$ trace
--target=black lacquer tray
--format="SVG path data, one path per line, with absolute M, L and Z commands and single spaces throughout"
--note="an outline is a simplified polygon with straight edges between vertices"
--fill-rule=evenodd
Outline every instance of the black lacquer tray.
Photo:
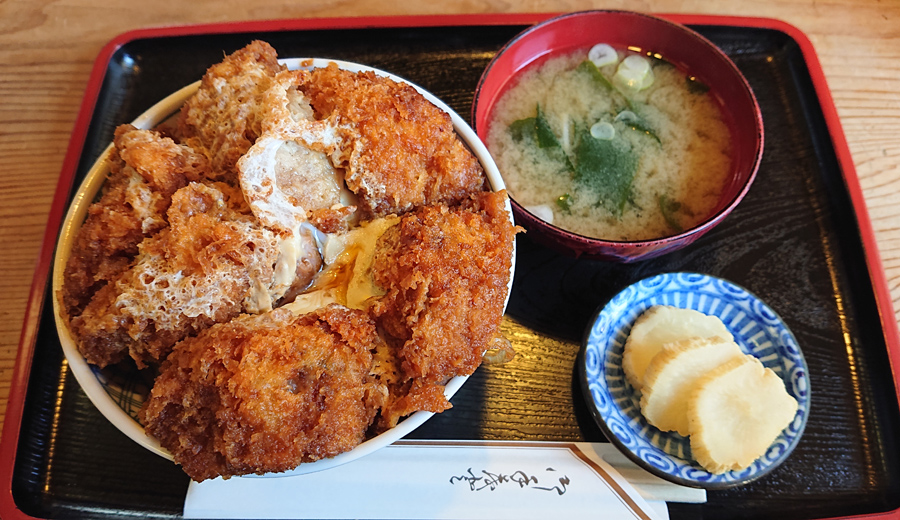
M 891 363 L 898 359 L 896 328 L 867 216 L 861 211 L 859 187 L 829 98 L 822 103 L 824 79 L 805 36 L 789 26 L 772 20 L 679 16 L 676 20 L 689 25 L 721 47 L 746 75 L 758 98 L 765 124 L 765 154 L 755 183 L 746 199 L 720 226 L 688 248 L 654 260 L 628 265 L 564 257 L 520 235 L 514 288 L 503 327 L 519 355 L 508 365 L 480 368 L 453 398 L 454 408 L 427 421 L 412 438 L 574 441 L 606 441 L 584 404 L 574 367 L 585 327 L 596 309 L 622 288 L 642 278 L 667 271 L 694 271 L 722 277 L 744 286 L 768 303 L 792 329 L 808 361 L 812 393 L 811 412 L 804 436 L 790 458 L 774 472 L 746 486 L 709 493 L 706 505 L 670 504 L 672 519 L 805 519 L 855 515 L 896 516 L 900 507 L 900 409 Z M 256 37 L 270 42 L 282 57 L 320 57 L 356 61 L 394 73 L 429 89 L 467 119 L 478 78 L 495 52 L 519 31 L 548 15 L 499 15 L 491 16 L 279 21 L 150 30 L 126 34 L 110 44 L 94 70 L 61 180 L 26 322 L 3 438 L 3 518 L 179 518 L 189 480 L 179 468 L 126 438 L 95 409 L 67 369 L 56 332 L 46 287 L 52 251 L 62 214 L 74 188 L 111 139 L 115 125 L 129 121 L 173 91 L 200 78 L 207 67 Z

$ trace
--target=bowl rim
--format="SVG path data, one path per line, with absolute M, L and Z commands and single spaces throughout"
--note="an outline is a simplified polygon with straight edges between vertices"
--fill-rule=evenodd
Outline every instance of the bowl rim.
M 609 441 L 621 452 L 640 467 L 661 478 L 679 485 L 710 490 L 724 490 L 747 484 L 765 476 L 777 468 L 789 458 L 801 439 L 807 425 L 811 409 L 811 389 L 809 385 L 809 372 L 808 365 L 793 333 L 778 313 L 755 294 L 739 284 L 718 276 L 690 271 L 660 273 L 645 277 L 630 284 L 618 292 L 598 308 L 589 321 L 583 335 L 582 342 L 577 358 L 579 384 L 583 398 L 595 422 Z M 693 277 L 730 286 L 743 292 L 774 317 L 797 348 L 797 358 L 805 376 L 806 387 L 805 396 L 802 401 L 798 398 L 800 423 L 784 451 L 780 453 L 776 461 L 754 473 L 750 473 L 741 478 L 708 481 L 687 479 L 672 474 L 650 464 L 640 457 L 621 440 L 611 428 L 594 401 L 588 380 L 586 355 L 592 331 L 599 318 L 613 300 L 636 286 L 670 278 L 671 277 Z M 693 465 L 697 471 L 715 476 L 699 466 L 695 460 L 678 459 Z M 662 453 L 666 457 L 677 459 L 679 458 L 654 445 L 654 450 Z M 785 384 L 790 384 L 783 377 L 779 376 Z M 619 404 L 612 404 L 615 408 L 620 409 Z M 608 349 L 604 348 L 601 354 L 605 354 Z
M 87 211 L 105 181 L 109 168 L 109 158 L 114 146 L 111 142 L 98 157 L 78 187 L 64 216 L 54 254 L 51 279 L 54 322 L 67 363 L 75 378 L 94 406 L 121 432 L 138 444 L 161 457 L 173 460 L 172 454 L 146 433 L 143 427 L 117 403 L 100 382 L 95 372 L 100 370 L 86 362 L 65 322 L 63 310 L 58 297 L 64 280 L 65 265 L 70 254 L 74 240 L 87 215 Z M 413 87 L 428 100 L 451 117 L 455 131 L 481 164 L 492 192 L 504 190 L 505 184 L 490 153 L 467 122 L 445 103 L 430 92 L 415 83 L 386 71 L 354 62 L 324 58 L 286 58 L 277 60 L 292 70 L 302 68 L 321 68 L 333 63 L 342 69 L 354 72 L 370 72 Z M 260 477 L 280 477 L 310 473 L 335 467 L 369 454 L 400 439 L 417 428 L 434 415 L 434 412 L 417 411 L 401 420 L 395 427 L 364 441 L 350 450 L 330 458 L 304 463 L 289 471 L 253 476 Z M 199 88 L 202 81 L 198 80 L 170 94 L 153 105 L 131 122 L 138 129 L 150 129 L 177 114 L 181 107 Z M 445 385 L 444 394 L 448 400 L 461 388 L 469 376 L 455 376 Z M 513 242 L 510 271 L 504 308 L 504 313 L 511 294 L 516 262 L 516 248 Z M 505 204 L 512 224 L 514 221 L 511 200 L 507 197 Z
M 478 122 L 478 109 L 482 91 L 492 70 L 505 53 L 535 32 L 549 25 L 559 23 L 573 17 L 594 16 L 623 16 L 644 18 L 653 22 L 667 25 L 704 45 L 720 59 L 739 82 L 742 92 L 748 96 L 754 117 L 756 139 L 751 168 L 746 180 L 730 201 L 704 221 L 679 233 L 662 237 L 640 240 L 614 240 L 597 238 L 573 232 L 542 220 L 527 210 L 510 195 L 512 206 L 526 227 L 536 226 L 556 239 L 568 242 L 578 242 L 593 248 L 604 247 L 622 247 L 647 248 L 669 242 L 673 242 L 704 234 L 727 217 L 748 193 L 757 175 L 764 151 L 765 133 L 760 106 L 753 90 L 746 78 L 729 56 L 710 40 L 684 24 L 642 12 L 617 9 L 589 9 L 560 14 L 534 24 L 518 33 L 498 50 L 485 68 L 476 86 L 470 116 L 475 133 L 481 132 Z M 533 56 L 516 70 L 506 83 L 541 58 L 553 53 L 551 49 Z M 488 105 L 488 111 L 499 98 L 499 94 L 510 87 L 503 86 Z

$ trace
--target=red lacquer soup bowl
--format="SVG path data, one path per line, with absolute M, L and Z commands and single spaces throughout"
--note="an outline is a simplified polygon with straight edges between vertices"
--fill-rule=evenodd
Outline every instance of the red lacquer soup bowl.
M 538 242 L 569 254 L 618 262 L 632 262 L 656 257 L 689 245 L 724 220 L 746 195 L 756 175 L 763 152 L 763 123 L 758 103 L 748 82 L 728 56 L 714 44 L 696 32 L 682 25 L 657 17 L 635 12 L 598 10 L 571 13 L 552 18 L 528 28 L 505 45 L 487 66 L 476 89 L 472 112 L 474 128 L 481 139 L 486 142 L 492 119 L 492 111 L 503 94 L 516 83 L 523 72 L 546 62 L 549 58 L 589 49 L 597 43 L 606 43 L 614 47 L 635 50 L 647 55 L 661 57 L 704 85 L 720 109 L 731 134 L 731 167 L 717 205 L 705 220 L 683 231 L 656 239 L 627 241 L 605 240 L 581 235 L 548 223 L 529 211 L 516 200 L 516 193 L 511 190 L 516 221 L 527 230 L 528 236 Z M 507 176 L 501 165 L 501 175 Z

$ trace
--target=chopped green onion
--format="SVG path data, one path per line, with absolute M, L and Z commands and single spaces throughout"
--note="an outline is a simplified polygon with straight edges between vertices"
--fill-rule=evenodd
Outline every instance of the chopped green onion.
M 654 77 L 649 60 L 642 56 L 638 55 L 630 55 L 623 60 L 619 65 L 613 78 L 613 84 L 621 88 L 630 93 L 634 93 L 647 88 L 653 84 Z
M 607 140 L 611 140 L 615 138 L 616 132 L 614 127 L 610 123 L 604 122 L 598 122 L 591 126 L 590 131 L 591 136 L 596 139 Z
M 610 64 L 617 63 L 619 59 L 617 51 L 611 46 L 607 44 L 597 44 L 590 49 L 588 53 L 588 59 L 599 68 Z

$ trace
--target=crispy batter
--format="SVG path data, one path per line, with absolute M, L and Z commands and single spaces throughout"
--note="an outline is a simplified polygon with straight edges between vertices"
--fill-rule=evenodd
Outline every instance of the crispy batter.
M 259 225 L 252 215 L 239 212 L 227 205 L 225 196 L 213 186 L 193 183 L 174 194 L 168 213 L 170 226 L 141 243 L 135 265 L 115 281 L 113 294 L 88 305 L 83 314 L 72 320 L 72 328 L 81 340 L 81 348 L 89 362 L 102 366 L 110 362 L 109 356 L 98 355 L 105 346 L 126 336 L 130 355 L 141 366 L 161 362 L 176 342 L 213 324 L 228 321 L 242 312 L 259 311 L 260 299 L 271 298 L 266 290 L 272 282 L 279 251 L 280 235 Z
M 450 377 L 472 374 L 488 351 L 502 343 L 505 360 L 511 350 L 498 334 L 507 293 L 516 228 L 511 224 L 504 193 L 489 193 L 481 165 L 454 132 L 451 118 L 411 87 L 372 74 L 341 71 L 335 65 L 311 71 L 284 71 L 269 44 L 255 42 L 208 69 L 198 92 L 183 107 L 175 127 L 164 130 L 175 140 L 122 130 L 107 191 L 82 229 L 61 296 L 71 312 L 70 329 L 87 361 L 103 367 L 130 356 L 138 366 L 162 367 L 140 416 L 148 434 L 158 439 L 194 480 L 251 473 L 277 472 L 346 451 L 418 410 L 440 412 L 451 407 L 443 392 Z M 327 281 L 345 285 L 346 299 L 328 298 Z M 331 270 L 323 270 L 316 236 L 330 255 Z M 341 241 L 358 232 L 345 250 L 338 251 Z M 274 309 L 296 298 L 292 309 Z M 322 233 L 348 235 L 323 239 Z
M 310 74 L 306 71 L 284 71 L 277 74 L 272 83 L 263 95 L 259 112 L 262 134 L 237 163 L 240 184 L 255 215 L 267 226 L 289 231 L 307 219 L 309 211 L 325 210 L 340 205 L 343 181 L 342 174 L 331 162 L 330 155 L 338 148 L 339 136 L 333 120 L 315 120 L 313 109 L 298 87 Z
M 442 202 L 452 204 L 465 199 L 471 192 L 484 190 L 485 178 L 480 164 L 455 133 L 450 116 L 428 101 L 413 86 L 398 83 L 370 72 L 355 73 L 339 69 L 333 64 L 325 68 L 314 69 L 310 75 L 310 81 L 301 87 L 319 118 L 326 119 L 338 116 L 338 127 L 344 134 L 341 163 L 347 170 L 345 180 L 348 188 L 359 196 L 359 207 L 364 218 L 407 212 L 416 207 Z
M 396 353 L 401 373 L 398 379 L 401 384 L 392 388 L 392 401 L 406 400 L 425 409 L 440 411 L 449 405 L 443 395 L 443 386 L 450 377 L 470 374 L 480 365 L 483 355 L 498 334 L 503 312 L 512 258 L 512 240 L 516 231 L 510 222 L 505 206 L 506 192 L 484 192 L 474 196 L 461 207 L 428 206 L 403 216 L 400 224 L 389 229 L 379 240 L 373 266 L 374 282 L 388 292 L 371 307 L 371 312 L 385 332 L 387 342 L 398 347 Z M 392 427 L 398 417 L 390 412 L 408 410 L 409 406 L 402 402 L 395 411 L 389 407 L 382 415 L 382 426 Z M 414 379 L 411 388 L 402 384 Z
M 76 339 L 78 349 L 89 363 L 102 367 L 115 364 L 126 358 L 131 350 L 142 348 L 127 334 L 127 318 L 115 310 L 115 302 L 117 295 L 115 284 L 109 284 L 100 288 L 92 297 L 89 303 L 82 313 L 70 319 L 70 330 Z
M 165 363 L 140 416 L 148 433 L 155 436 L 194 480 L 251 473 L 279 472 L 294 468 L 300 463 L 331 457 L 360 444 L 374 416 L 372 400 L 378 401 L 382 393 L 369 374 L 372 364 L 370 349 L 379 342 L 374 324 L 364 313 L 334 305 L 297 318 L 282 308 L 253 318 L 246 316 L 213 327 L 179 344 Z
M 349 230 L 355 215 L 356 206 L 343 206 L 335 209 L 324 209 L 311 211 L 308 218 L 311 224 L 313 225 L 324 233 L 343 233 Z
M 309 149 L 304 145 L 263 135 L 238 162 L 240 185 L 253 212 L 262 223 L 268 227 L 289 232 L 307 220 L 309 211 L 324 210 L 340 204 L 341 184 L 340 176 L 326 155 Z
M 110 158 L 111 175 L 104 185 L 102 198 L 88 209 L 88 215 L 75 241 L 66 267 L 62 298 L 69 316 L 76 316 L 81 312 L 99 289 L 119 276 L 131 263 L 142 240 L 166 226 L 165 213 L 176 190 L 202 177 L 208 168 L 205 157 L 152 131 L 139 130 L 130 125 L 123 125 L 116 129 L 114 151 Z
M 400 419 L 406 416 L 419 411 L 428 411 L 436 413 L 440 413 L 452 407 L 444 394 L 444 385 L 426 382 L 419 380 L 408 380 L 403 383 L 393 385 L 388 388 L 389 395 L 381 411 L 375 428 L 375 432 L 382 432 L 396 426 Z
M 276 74 L 285 68 L 278 62 L 275 50 L 265 42 L 256 41 L 228 56 L 221 62 L 210 67 L 202 79 L 200 89 L 182 108 L 178 125 L 178 133 L 183 141 L 198 150 L 206 150 L 216 177 L 231 180 L 237 179 L 236 163 L 262 133 L 260 114 L 263 96 Z

